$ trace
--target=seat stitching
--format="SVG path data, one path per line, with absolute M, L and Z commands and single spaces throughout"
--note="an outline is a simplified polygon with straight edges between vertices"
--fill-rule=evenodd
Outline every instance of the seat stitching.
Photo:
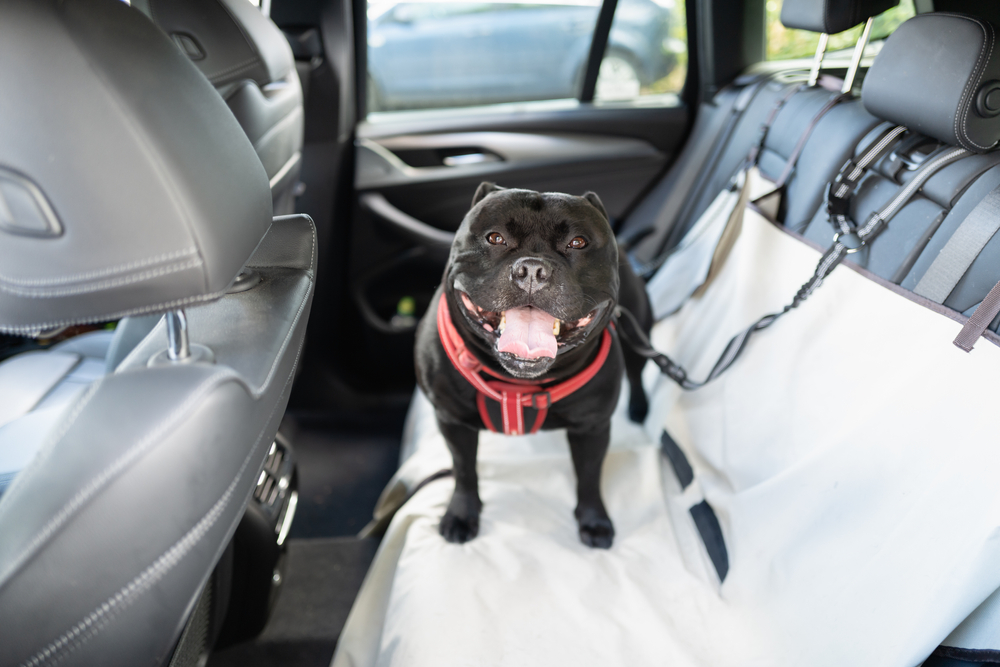
M 237 483 L 260 443 L 267 427 L 282 402 L 278 401 L 275 405 L 264 424 L 254 445 L 249 452 L 237 474 L 221 498 L 193 528 L 150 566 L 117 593 L 79 622 L 76 626 L 26 662 L 22 663 L 22 667 L 35 666 L 42 664 L 52 655 L 60 651 L 71 638 L 78 637 L 70 650 L 71 653 L 102 630 L 114 619 L 116 615 L 110 615 L 85 635 L 79 636 L 82 631 L 107 614 L 109 610 L 117 614 L 133 602 L 136 598 L 126 599 L 132 594 L 141 595 L 180 561 L 186 554 L 204 535 L 222 512 Z M 300 343 L 288 377 L 285 384 L 286 388 L 294 375 L 295 369 L 301 357 L 304 341 L 304 336 Z M 207 525 L 201 526 L 214 512 L 215 515 Z M 66 655 L 58 657 L 54 664 L 59 662 Z M 193 537 L 200 527 L 200 534 Z M 186 550 L 181 550 L 181 546 L 187 546 Z M 167 558 L 173 554 L 173 561 Z
M 976 64 L 965 85 L 953 123 L 953 130 L 960 142 L 964 141 L 973 147 L 987 150 L 990 146 L 983 146 L 976 143 L 967 134 L 967 119 L 968 111 L 971 106 L 971 98 L 970 94 L 973 83 L 977 81 L 981 75 L 980 68 L 980 63 L 988 63 L 989 55 L 983 62 L 983 55 L 988 51 L 991 57 L 993 46 L 990 35 L 983 23 L 973 17 L 961 16 L 963 18 L 975 23 L 983 32 L 984 43 L 980 48 Z M 962 117 L 962 126 L 959 130 L 959 117 Z M 965 103 L 968 97 L 968 104 Z
M 99 633 L 140 596 L 147 591 L 180 562 L 205 535 L 223 513 L 248 465 L 260 444 L 267 427 L 280 404 L 279 401 L 272 410 L 256 440 L 233 479 L 223 494 L 202 518 L 179 540 L 129 583 L 86 616 L 72 628 L 26 662 L 22 663 L 22 667 L 34 667 L 42 664 L 65 649 L 70 640 L 76 639 L 68 652 L 74 651 Z M 56 663 L 65 656 L 59 656 Z
M 78 417 L 84 408 L 90 401 L 105 378 L 103 377 L 95 381 L 78 400 L 74 405 L 72 410 L 66 415 L 56 432 L 45 438 L 43 445 L 40 449 L 38 454 L 20 473 L 18 477 L 22 479 L 32 471 L 46 462 L 49 457 L 49 444 L 62 438 Z M 6 497 L 16 497 L 21 486 L 15 481 L 14 485 L 6 493 Z M 3 577 L 0 575 L 0 589 L 3 585 Z M 0 519 L 8 512 L 0 511 Z M 8 504 L 2 507 L 7 508 L 12 505 Z
M 22 286 L 38 286 L 55 285 L 101 277 L 122 273 L 154 264 L 191 255 L 197 254 L 197 250 L 194 246 L 178 250 L 112 267 L 75 274 L 66 275 L 53 278 L 31 279 L 21 279 L 0 274 L 0 281 Z
M 47 290 L 43 288 L 27 289 L 4 286 L 0 281 L 0 291 L 26 298 L 52 298 L 90 293 L 112 288 L 119 287 L 198 267 L 204 264 L 199 256 L 186 261 L 151 270 L 130 276 L 104 281 L 98 283 L 56 290 Z
M 215 300 L 226 294 L 225 290 L 208 294 L 196 295 L 157 304 L 118 311 L 95 316 L 91 316 L 24 325 L 8 326 L 0 324 L 0 332 L 31 335 L 40 331 L 66 325 L 85 324 L 111 321 L 124 317 L 172 310 L 182 306 Z
M 93 73 L 112 106 L 117 110 L 130 134 L 134 137 L 145 158 L 147 163 L 157 177 L 159 183 L 163 188 L 196 248 L 198 247 L 198 237 L 193 219 L 184 198 L 180 196 L 177 185 L 167 169 L 161 156 L 150 144 L 144 130 L 134 117 L 129 106 L 123 101 L 115 88 L 107 79 L 102 70 L 94 65 L 85 49 L 80 46 L 74 31 L 65 25 L 65 19 L 60 15 L 64 30 L 73 42 L 79 55 Z M 202 279 L 207 284 L 207 275 Z M 198 254 L 202 255 L 199 248 Z
M 160 439 L 183 415 L 195 402 L 199 401 L 209 390 L 214 388 L 220 379 L 235 379 L 243 383 L 232 369 L 224 368 L 212 374 L 176 409 L 154 427 L 149 433 L 96 475 L 85 485 L 49 520 L 24 549 L 13 559 L 6 569 L 0 572 L 0 590 L 24 564 L 66 521 L 70 519 L 83 504 L 99 491 L 119 473 Z M 62 438 L 83 409 L 84 403 L 77 407 L 74 415 L 55 436 L 47 439 L 45 448 Z M 104 377 L 97 382 L 104 383 Z

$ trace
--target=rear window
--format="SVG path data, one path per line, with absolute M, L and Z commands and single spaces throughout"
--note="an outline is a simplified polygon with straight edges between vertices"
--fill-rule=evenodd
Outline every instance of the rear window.
M 787 29 L 780 22 L 782 0 L 766 0 L 766 56 L 768 60 L 778 60 L 808 58 L 815 54 L 819 37 L 818 33 L 802 30 Z M 899 5 L 881 14 L 874 19 L 870 38 L 872 42 L 883 39 L 893 32 L 899 25 L 915 15 L 913 0 L 901 0 Z M 827 53 L 841 50 L 852 49 L 860 36 L 864 25 L 860 24 L 854 28 L 831 36 L 827 48 Z

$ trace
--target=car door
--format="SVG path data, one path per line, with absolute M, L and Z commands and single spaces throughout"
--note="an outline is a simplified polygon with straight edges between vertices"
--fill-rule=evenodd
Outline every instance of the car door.
M 423 0 L 389 7 L 368 5 L 366 17 L 355 7 L 355 38 L 369 42 L 356 45 L 358 87 L 375 82 L 377 95 L 357 93 L 372 109 L 359 110 L 354 139 L 352 206 L 344 210 L 333 242 L 342 260 L 325 279 L 337 323 L 323 330 L 325 354 L 337 380 L 363 393 L 409 392 L 414 384 L 412 354 L 415 327 L 441 278 L 451 237 L 469 207 L 475 188 L 484 180 L 508 187 L 579 194 L 594 190 L 601 198 L 617 226 L 672 162 L 686 136 L 691 118 L 684 84 L 687 73 L 686 53 L 667 53 L 664 34 L 676 44 L 686 44 L 685 7 L 670 0 L 640 0 L 657 8 L 641 20 L 660 20 L 642 48 L 653 62 L 637 64 L 635 69 L 663 74 L 627 99 L 594 99 L 598 70 L 609 36 L 629 29 L 595 0 L 559 0 L 475 1 Z M 421 22 L 432 37 L 417 39 Z

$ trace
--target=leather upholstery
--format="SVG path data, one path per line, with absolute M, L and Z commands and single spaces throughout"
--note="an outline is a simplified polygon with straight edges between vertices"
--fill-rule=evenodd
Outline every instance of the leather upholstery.
M 291 214 L 294 208 L 293 190 L 299 173 L 304 129 L 303 96 L 290 45 L 277 26 L 246 0 L 142 0 L 132 4 L 152 19 L 192 61 L 219 91 L 253 144 L 269 178 L 273 196 L 275 215 Z
M 142 338 L 113 373 L 105 369 L 124 352 L 108 331 L 79 336 L 43 354 L 21 355 L 0 365 L 0 382 L 8 403 L 0 433 L 0 665 L 167 665 L 198 596 L 239 523 L 287 404 L 311 306 L 316 260 L 315 228 L 307 216 L 272 219 L 268 179 L 246 134 L 205 76 L 148 19 L 116 0 L 0 0 L 0 84 L 7 93 L 0 101 L 0 330 L 23 330 L 187 307 L 190 343 L 212 348 L 216 363 L 148 364 L 167 347 L 163 326 L 155 317 L 128 319 L 118 342 Z M 246 264 L 264 277 L 249 290 L 228 294 L 227 288 Z
M 0 32 L 0 89 L 7 91 L 0 103 L 0 193 L 8 222 L 0 225 L 0 331 L 27 333 L 64 324 L 106 320 L 216 299 L 226 290 L 271 223 L 271 207 L 266 176 L 247 137 L 210 84 L 161 32 L 123 3 L 82 0 L 65 3 L 42 0 L 10 0 L 4 3 Z M 40 234 L 37 225 L 45 219 L 58 221 Z
M 785 27 L 829 34 L 835 34 L 846 30 L 897 5 L 900 0 L 786 0 L 782 7 L 780 20 Z
M 38 452 L 0 499 L 0 623 L 5 641 L 0 642 L 0 665 L 18 665 L 49 652 L 42 664 L 58 660 L 60 665 L 111 665 L 166 664 L 192 605 L 240 519 L 287 403 L 311 304 L 316 257 L 315 230 L 309 217 L 278 218 L 251 260 L 264 279 L 257 287 L 187 311 L 192 342 L 212 348 L 217 363 L 148 367 L 147 361 L 167 346 L 162 321 L 125 360 L 117 372 L 98 379 L 57 418 L 43 414 L 43 425 L 31 424 Z
M 990 95 L 988 104 L 996 106 L 997 114 L 984 116 L 977 99 L 1000 79 L 1000 52 L 996 48 L 996 30 L 992 25 L 976 18 L 954 14 L 925 14 L 916 16 L 899 27 L 888 39 L 865 79 L 862 96 L 866 110 L 877 116 L 952 145 L 959 145 L 971 151 L 982 153 L 994 147 L 1000 139 L 1000 92 Z

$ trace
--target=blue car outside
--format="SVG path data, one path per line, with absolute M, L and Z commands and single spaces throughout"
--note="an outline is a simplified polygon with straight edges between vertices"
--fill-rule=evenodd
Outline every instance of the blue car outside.
M 595 0 L 555 0 L 542 3 L 526 2 L 460 2 L 424 0 L 370 6 L 368 29 L 368 111 L 452 107 L 520 101 L 571 98 L 578 95 L 600 6 Z M 672 15 L 667 0 L 619 0 L 600 77 L 623 77 L 626 90 L 648 85 L 669 74 L 676 62 L 669 37 Z

